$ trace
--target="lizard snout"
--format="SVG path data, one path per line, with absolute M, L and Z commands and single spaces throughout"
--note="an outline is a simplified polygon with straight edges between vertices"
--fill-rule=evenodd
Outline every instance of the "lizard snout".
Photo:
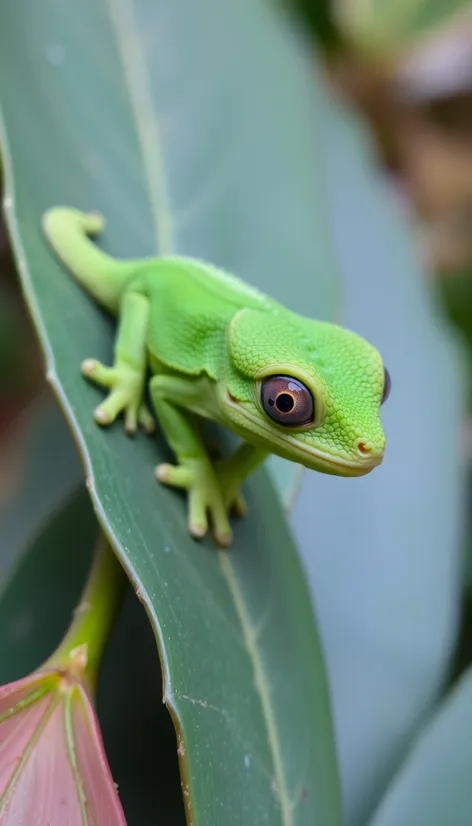
M 376 445 L 374 442 L 367 438 L 358 438 L 355 443 L 355 448 L 359 456 L 364 459 L 367 460 L 380 462 L 383 458 L 385 443 Z

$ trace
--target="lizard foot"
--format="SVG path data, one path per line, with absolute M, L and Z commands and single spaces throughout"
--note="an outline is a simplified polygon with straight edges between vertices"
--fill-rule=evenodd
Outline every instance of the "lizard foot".
M 142 375 L 127 363 L 119 362 L 113 367 L 107 367 L 94 359 L 87 359 L 82 362 L 81 369 L 82 374 L 96 383 L 111 390 L 106 399 L 96 409 L 94 414 L 96 422 L 103 426 L 110 425 L 120 413 L 124 411 L 124 426 L 127 433 L 134 434 L 139 423 L 147 433 L 152 433 L 155 428 L 154 420 L 148 408 L 142 401 L 144 381 Z
M 208 531 L 208 516 L 210 516 L 215 540 L 221 547 L 226 547 L 231 543 L 232 533 L 228 518 L 227 511 L 218 482 L 211 464 L 203 459 L 184 459 L 179 465 L 159 464 L 156 469 L 156 477 L 162 483 L 188 491 L 188 525 L 190 534 L 197 539 L 203 538 Z

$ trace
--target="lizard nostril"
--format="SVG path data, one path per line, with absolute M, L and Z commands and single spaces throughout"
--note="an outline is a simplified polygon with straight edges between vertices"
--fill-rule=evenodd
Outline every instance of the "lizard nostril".
M 357 441 L 357 449 L 359 453 L 363 456 L 368 456 L 371 452 L 371 447 L 363 441 L 359 441 L 358 443 Z

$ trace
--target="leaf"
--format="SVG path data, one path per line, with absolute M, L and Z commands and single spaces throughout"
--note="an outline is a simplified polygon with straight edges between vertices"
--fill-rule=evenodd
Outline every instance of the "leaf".
M 372 826 L 397 826 L 400 822 L 411 826 L 442 826 L 447 823 L 456 826 L 469 826 L 472 818 L 472 798 L 470 792 L 470 768 L 472 756 L 472 671 L 470 668 L 439 707 L 432 719 L 416 741 L 402 769 L 391 786 L 386 797 L 372 821 Z
M 113 775 L 118 784 L 119 791 L 129 826 L 185 826 L 185 815 L 179 771 L 175 731 L 168 713 L 162 702 L 155 702 L 162 697 L 162 677 L 155 651 L 155 641 L 144 610 L 134 593 L 130 590 L 105 657 L 100 677 L 98 696 L 98 712 L 106 749 Z
M 27 408 L 18 424 L 15 436 L 16 461 L 19 466 L 15 476 L 15 486 L 0 510 L 0 580 L 17 549 L 22 547 L 29 541 L 32 531 L 54 512 L 59 502 L 72 493 L 83 478 L 82 468 L 65 420 L 54 400 L 45 394 Z
M 85 489 L 63 497 L 61 502 L 56 501 L 56 509 L 37 529 L 36 536 L 30 535 L 28 544 L 16 552 L 12 566 L 0 592 L 0 685 L 25 676 L 40 665 L 48 657 L 59 642 L 71 618 L 73 609 L 79 598 L 86 577 L 97 532 L 97 526 Z
M 13 300 L 10 290 L 0 281 L 0 390 L 2 402 L 7 395 L 23 389 L 24 371 L 26 360 L 24 342 L 16 334 L 20 321 L 17 302 Z M 2 277 L 5 266 L 0 255 L 0 280 Z
M 325 650 L 332 696 L 347 826 L 364 826 L 400 763 L 409 743 L 438 697 L 448 673 L 458 629 L 463 561 L 463 540 L 468 501 L 462 437 L 465 394 L 459 354 L 430 293 L 431 281 L 419 265 L 407 216 L 378 172 L 377 162 L 366 129 L 352 111 L 325 98 L 320 113 L 324 135 L 320 151 L 327 183 L 329 215 L 345 285 L 344 323 L 379 347 L 392 378 L 392 392 L 381 413 L 388 441 L 383 467 L 352 485 L 344 480 L 306 473 L 292 519 L 315 601 Z M 408 818 L 397 822 L 410 826 Z
M 424 0 L 417 2 L 409 0 L 346 0 L 336 0 L 335 7 L 338 23 L 346 35 L 363 51 L 382 60 L 415 45 L 421 46 L 423 41 L 442 35 L 444 30 L 462 26 L 471 22 L 472 18 L 469 0 Z
M 102 243 L 117 256 L 141 256 L 173 249 L 226 266 L 295 308 L 309 309 L 305 286 L 312 278 L 319 316 L 332 315 L 336 288 L 324 228 L 317 149 L 313 136 L 318 121 L 311 81 L 311 55 L 270 5 L 206 0 L 197 7 L 180 0 L 160 2 L 120 0 L 64 5 L 57 0 L 21 0 L 12 8 L 0 10 L 0 97 L 4 120 L 2 141 L 7 185 L 7 219 L 27 299 L 45 351 L 50 379 L 76 436 L 85 463 L 87 482 L 97 514 L 144 602 L 157 637 L 164 671 L 165 699 L 177 727 L 186 806 L 194 826 L 225 823 L 282 826 L 335 826 L 341 821 L 338 784 L 326 681 L 309 596 L 293 543 L 266 473 L 261 469 L 247 485 L 252 514 L 236 528 L 236 539 L 230 553 L 217 552 L 209 542 L 197 547 L 187 536 L 184 501 L 152 480 L 155 463 L 167 452 L 162 442 L 124 437 L 121 424 L 104 433 L 93 423 L 92 410 L 100 395 L 77 374 L 81 358 L 92 355 L 110 361 L 113 327 L 55 262 L 41 236 L 39 223 L 42 210 L 57 202 L 101 210 L 110 221 Z

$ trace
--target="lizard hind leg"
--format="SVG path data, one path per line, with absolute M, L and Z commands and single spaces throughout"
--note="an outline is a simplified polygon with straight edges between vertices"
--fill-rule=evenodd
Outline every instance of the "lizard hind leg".
M 163 484 L 186 490 L 188 499 L 187 518 L 188 529 L 193 538 L 200 539 L 207 533 L 210 519 L 215 539 L 218 545 L 225 547 L 231 543 L 232 533 L 228 517 L 228 509 L 225 505 L 215 472 L 202 440 L 185 408 L 185 402 L 190 400 L 195 392 L 195 382 L 186 378 L 164 375 L 155 375 L 150 382 L 150 392 L 160 425 L 177 460 L 177 465 L 161 464 L 156 467 L 156 478 Z
M 44 214 L 42 220 L 43 231 L 55 253 L 76 279 L 100 304 L 113 313 L 117 312 L 120 300 L 128 283 L 136 273 L 138 268 L 144 262 L 119 261 L 106 254 L 93 243 L 88 236 L 94 236 L 102 230 L 106 221 L 99 213 L 86 213 L 75 209 L 63 207 L 53 207 Z

